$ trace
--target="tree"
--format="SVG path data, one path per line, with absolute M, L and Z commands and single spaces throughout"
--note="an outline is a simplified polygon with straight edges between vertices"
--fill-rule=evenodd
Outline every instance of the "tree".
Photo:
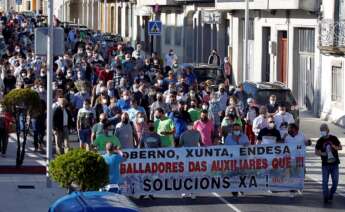
M 59 156 L 55 159 L 49 164 L 49 173 L 54 181 L 60 184 L 60 186 L 69 190 L 74 184 L 78 186 L 81 191 L 86 191 L 97 190 L 102 187 L 108 184 L 109 180 L 108 171 L 108 167 L 105 161 L 102 156 L 95 152 L 87 151 L 83 149 L 74 149 L 65 154 Z
M 5 96 L 3 100 L 3 104 L 8 112 L 9 112 L 14 116 L 16 125 L 17 143 L 17 149 L 16 166 L 18 167 L 22 165 L 24 160 L 26 143 L 28 131 L 27 117 L 35 114 L 45 112 L 40 110 L 40 106 L 41 102 L 38 93 L 34 91 L 29 88 L 23 89 L 15 89 L 11 91 Z M 23 137 L 23 141 L 21 143 L 21 133 Z

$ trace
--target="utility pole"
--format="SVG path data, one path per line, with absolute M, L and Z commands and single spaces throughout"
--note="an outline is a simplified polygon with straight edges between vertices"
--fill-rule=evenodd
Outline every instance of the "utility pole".
M 47 179 L 47 187 L 51 187 L 51 181 L 50 179 L 48 170 L 49 164 L 52 158 L 52 103 L 53 105 L 52 97 L 53 91 L 52 93 L 52 88 L 53 66 L 53 43 L 54 39 L 53 16 L 53 0 L 48 0 L 47 5 L 48 3 L 48 27 L 47 48 L 47 128 L 46 149 L 47 165 L 46 169 L 47 169 L 46 175 Z
M 249 18 L 249 0 L 246 0 L 245 17 L 245 30 L 244 34 L 245 38 L 244 53 L 244 58 L 243 75 L 243 81 L 247 80 L 248 66 L 248 36 Z

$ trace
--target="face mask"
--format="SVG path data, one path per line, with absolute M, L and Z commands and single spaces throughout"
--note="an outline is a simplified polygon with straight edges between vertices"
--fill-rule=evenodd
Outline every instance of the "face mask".
M 107 119 L 102 119 L 101 122 L 102 124 L 106 124 L 107 123 Z
M 157 115 L 155 117 L 156 120 L 160 119 L 160 117 L 161 116 Z
M 208 106 L 206 105 L 202 105 L 202 109 L 205 110 L 209 109 L 208 108 Z
M 241 131 L 233 131 L 233 135 L 235 136 L 239 136 L 241 133 Z
M 206 122 L 207 122 L 208 118 L 206 117 L 201 117 L 201 121 Z
M 103 104 L 107 104 L 107 100 L 105 99 L 103 99 L 102 102 Z
M 44 88 L 40 87 L 38 90 L 40 91 L 38 92 L 42 92 L 40 93 L 44 92 Z
M 328 134 L 328 132 L 326 131 L 320 131 L 320 136 L 323 137 L 327 136 Z
M 129 100 L 129 96 L 123 96 L 123 98 L 125 101 Z
M 269 123 L 268 125 L 269 129 L 273 129 L 275 126 L 275 124 L 273 123 Z
M 3 107 L 0 107 L 0 112 L 4 112 L 5 111 Z
M 270 104 L 273 105 L 277 102 L 275 101 L 270 100 Z
M 140 117 L 139 119 L 138 117 L 138 123 L 143 123 L 144 122 L 144 118 Z
M 125 124 L 128 124 L 129 120 L 126 118 L 121 121 Z

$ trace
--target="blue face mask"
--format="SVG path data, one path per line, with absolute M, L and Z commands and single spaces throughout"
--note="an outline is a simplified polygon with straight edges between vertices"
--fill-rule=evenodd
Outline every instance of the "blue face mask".
M 320 136 L 323 137 L 328 135 L 328 132 L 326 131 L 320 131 Z
M 233 131 L 233 135 L 235 136 L 239 136 L 241 133 L 241 131 Z

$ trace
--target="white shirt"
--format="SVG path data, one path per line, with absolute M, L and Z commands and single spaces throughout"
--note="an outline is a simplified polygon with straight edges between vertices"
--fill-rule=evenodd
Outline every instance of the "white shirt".
M 259 133 L 261 129 L 262 129 L 268 126 L 268 125 L 267 121 L 265 117 L 261 115 L 260 115 L 253 120 L 253 124 L 252 128 L 255 135 L 258 136 Z
M 178 58 L 177 57 L 175 54 L 171 55 L 169 53 L 165 55 L 165 66 L 167 66 L 172 67 L 173 65 L 173 61 Z
M 140 59 L 144 60 L 146 57 L 146 55 L 144 51 L 142 50 L 134 50 L 132 53 L 132 57 L 136 59 L 140 58 Z
M 303 133 L 301 133 L 299 132 L 296 136 L 292 137 L 292 136 L 288 134 L 286 138 L 285 139 L 285 143 L 294 143 L 303 144 L 307 144 L 307 140 Z
M 296 122 L 295 121 L 291 113 L 287 112 L 286 112 L 283 114 L 280 112 L 275 115 L 274 116 L 274 121 L 277 129 L 279 130 L 281 125 L 283 122 L 287 122 L 289 124 Z

